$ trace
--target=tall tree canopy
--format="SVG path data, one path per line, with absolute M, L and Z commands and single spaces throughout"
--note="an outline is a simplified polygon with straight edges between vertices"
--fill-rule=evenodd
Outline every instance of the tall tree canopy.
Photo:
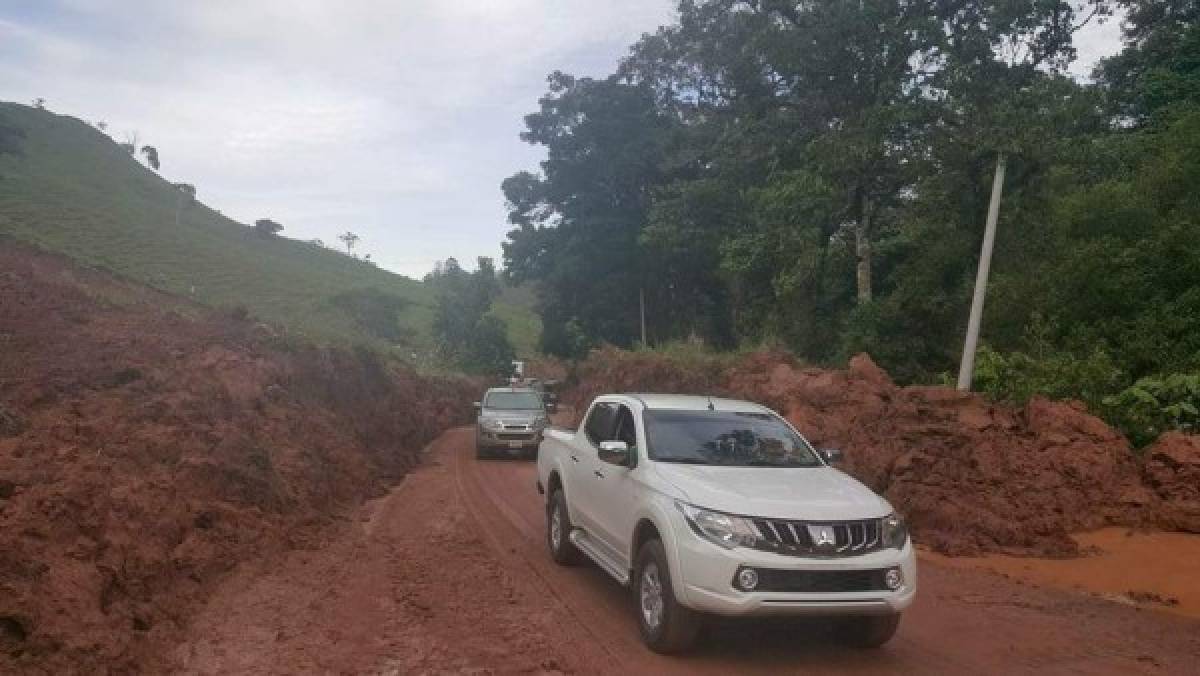
M 1200 3 L 1195 0 L 810 0 L 684 0 L 676 22 L 640 39 L 610 77 L 592 80 L 557 73 L 522 138 L 547 149 L 540 173 L 517 173 L 503 183 L 514 227 L 504 248 L 509 274 L 541 282 L 545 349 L 567 355 L 604 341 L 629 346 L 638 337 L 638 298 L 644 296 L 651 343 L 697 336 L 720 348 L 778 340 L 811 361 L 834 361 L 865 349 L 903 381 L 931 380 L 955 369 L 960 353 L 994 168 L 1002 155 L 1009 163 L 984 320 L 980 386 L 1000 396 L 1076 396 L 1102 409 L 1111 394 L 1141 379 L 1200 372 L 1200 247 L 1200 164 Z M 1124 10 L 1125 49 L 1099 66 L 1094 83 L 1082 83 L 1064 72 L 1074 59 L 1073 35 L 1088 22 L 1111 20 L 1115 7 Z M 1198 401 L 1163 403 L 1164 412 L 1200 405 Z
M 453 257 L 440 264 L 423 280 L 435 289 L 437 296 L 433 325 L 443 360 L 469 372 L 495 376 L 510 374 L 515 353 L 507 337 L 507 328 L 501 320 L 490 314 L 493 304 L 501 289 L 492 258 L 480 257 L 477 261 L 478 269 L 474 272 L 465 271 Z

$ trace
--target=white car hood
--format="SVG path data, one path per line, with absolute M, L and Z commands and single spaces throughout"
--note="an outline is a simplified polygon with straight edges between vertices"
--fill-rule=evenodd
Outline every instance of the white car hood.
M 893 511 L 887 502 L 858 481 L 840 471 L 827 467 L 809 468 L 731 467 L 662 463 L 654 463 L 658 474 L 682 493 L 684 500 L 697 507 L 738 515 L 814 521 L 830 521 L 881 518 Z

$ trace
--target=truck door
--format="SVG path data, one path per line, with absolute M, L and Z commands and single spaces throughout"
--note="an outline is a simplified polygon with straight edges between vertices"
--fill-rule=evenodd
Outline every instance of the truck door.
M 609 402 L 597 402 L 592 407 L 581 428 L 583 433 L 576 435 L 574 445 L 570 448 L 569 469 L 568 500 L 573 506 L 571 517 L 574 523 L 582 528 L 590 534 L 596 533 L 598 525 L 595 515 L 598 507 L 595 503 L 597 490 L 595 471 L 598 460 L 598 447 L 600 442 L 611 438 L 616 420 L 617 404 Z
M 592 532 L 608 552 L 611 557 L 626 568 L 630 567 L 632 555 L 630 551 L 633 528 L 634 511 L 636 507 L 635 494 L 635 479 L 631 468 L 611 464 L 601 460 L 596 455 L 592 469 L 593 495 L 591 501 L 594 507 Z M 633 412 L 624 404 L 616 404 L 615 409 L 615 419 L 609 440 L 625 441 L 631 451 L 631 457 L 638 458 L 640 450 L 638 430 Z

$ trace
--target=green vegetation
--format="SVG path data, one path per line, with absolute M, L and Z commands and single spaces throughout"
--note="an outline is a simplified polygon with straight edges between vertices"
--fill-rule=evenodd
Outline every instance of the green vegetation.
M 479 257 L 476 272 L 466 272 L 453 257 L 438 265 L 424 280 L 438 293 L 433 328 L 442 360 L 471 373 L 505 377 L 512 373 L 515 353 L 502 320 L 489 312 L 502 289 L 491 258 Z
M 0 105 L 0 233 L 209 306 L 247 309 L 252 316 L 286 327 L 295 337 L 343 344 L 364 343 L 380 347 L 403 345 L 402 355 L 431 353 L 434 292 L 421 283 L 380 269 L 371 264 L 315 244 L 275 236 L 278 224 L 265 219 L 255 228 L 236 223 L 195 200 L 197 187 L 166 182 L 106 135 L 79 120 L 16 104 Z M 498 307 L 515 327 L 536 322 L 522 307 Z
M 811 363 L 839 363 L 856 351 L 868 351 L 901 382 L 929 382 L 958 367 L 993 175 L 1002 157 L 1008 168 L 984 322 L 977 386 L 1000 398 L 1021 402 L 1034 394 L 1083 399 L 1137 440 L 1187 418 L 1186 406 L 1148 422 L 1122 418 L 1114 407 L 1139 380 L 1172 382 L 1200 372 L 1200 86 L 1200 4 L 1193 0 L 1053 0 L 1046 2 L 879 0 L 794 3 L 686 0 L 676 23 L 638 40 L 612 76 L 595 80 L 556 72 L 521 138 L 547 150 L 539 172 L 517 172 L 503 183 L 514 227 L 505 245 L 505 264 L 514 279 L 539 283 L 543 349 L 565 357 L 602 342 L 630 348 L 639 340 L 639 298 L 644 295 L 650 343 L 697 337 L 720 349 L 777 340 Z M 1099 67 L 1095 83 L 1080 83 L 1064 74 L 1075 55 L 1071 37 L 1083 24 L 1109 15 L 1118 6 L 1127 11 L 1125 50 Z

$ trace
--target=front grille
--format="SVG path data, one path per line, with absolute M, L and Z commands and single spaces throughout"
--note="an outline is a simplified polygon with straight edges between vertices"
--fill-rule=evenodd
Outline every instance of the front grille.
M 517 430 L 526 431 L 530 429 L 530 426 L 526 424 L 504 424 L 503 427 L 506 430 Z
M 881 519 L 835 522 L 815 522 L 754 518 L 753 522 L 761 535 L 755 548 L 780 554 L 798 556 L 837 557 L 858 555 L 881 549 Z M 822 533 L 831 536 L 823 542 L 817 541 L 813 537 L 820 537 Z
M 757 569 L 759 576 L 759 582 L 755 590 L 761 592 L 817 593 L 863 592 L 872 591 L 888 591 L 884 578 L 886 570 L 814 571 L 807 571 L 772 569 Z
M 533 441 L 534 435 L 530 433 L 506 433 L 502 432 L 497 434 L 497 438 L 508 441 Z

